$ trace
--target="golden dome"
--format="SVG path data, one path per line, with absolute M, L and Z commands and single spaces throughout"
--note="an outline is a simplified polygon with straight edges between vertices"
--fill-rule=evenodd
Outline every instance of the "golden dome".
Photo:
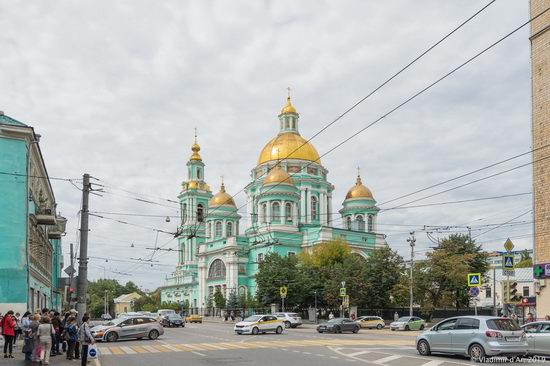
M 263 182 L 263 185 L 270 184 L 284 184 L 291 185 L 293 184 L 290 175 L 283 169 L 281 167 L 278 163 L 275 167 L 270 170 Z
M 217 206 L 226 205 L 236 206 L 232 196 L 227 193 L 226 194 L 224 183 L 222 182 L 220 189 L 220 191 L 211 198 L 208 203 L 209 207 Z
M 374 198 L 371 191 L 365 186 L 362 183 L 360 176 L 358 174 L 356 184 L 349 190 L 346 196 L 346 200 L 348 199 L 359 198 L 374 199 Z
M 195 131 L 194 142 L 191 148 L 191 149 L 193 152 L 190 158 L 190 160 L 196 160 L 201 161 L 202 159 L 199 153 L 200 149 L 200 145 L 198 145 L 197 140 L 197 132 L 195 127 Z
M 294 106 L 292 105 L 290 96 L 288 96 L 286 105 L 282 108 L 281 113 L 282 114 L 292 113 L 297 114 L 297 112 Z
M 184 182 L 183 184 L 183 188 L 186 189 L 198 189 L 208 191 L 210 191 L 210 187 L 204 182 L 197 181 L 195 180 L 190 180 L 192 181 Z
M 285 159 L 296 159 L 313 161 L 319 164 L 321 163 L 319 155 L 314 146 L 308 142 L 300 135 L 294 132 L 286 132 L 280 134 L 268 142 L 262 150 L 258 159 L 257 164 L 258 165 L 274 160 Z

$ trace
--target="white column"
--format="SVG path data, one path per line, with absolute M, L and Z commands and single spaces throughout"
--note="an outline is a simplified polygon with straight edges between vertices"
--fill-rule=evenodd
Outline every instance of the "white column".
M 272 208 L 271 206 L 271 202 L 267 202 L 267 212 L 266 214 L 267 216 L 265 221 L 268 223 L 271 223 L 271 212 Z
M 303 188 L 300 188 L 300 205 L 301 210 L 300 217 L 300 223 L 305 223 L 306 221 L 305 212 L 305 203 L 306 199 L 305 192 L 305 188 L 301 187 Z
M 298 204 L 292 204 L 293 210 L 293 223 L 295 227 L 298 227 L 298 222 L 300 218 L 299 219 L 298 212 Z
M 326 198 L 326 194 L 325 192 L 321 192 L 319 198 L 320 202 L 319 203 L 319 207 L 320 221 L 321 225 L 326 225 L 327 221 Z
M 311 222 L 311 198 L 312 194 L 311 189 L 308 189 L 307 192 L 306 196 L 306 200 L 305 205 L 307 214 L 306 217 L 306 222 L 309 223 Z
M 222 237 L 227 237 L 226 227 L 226 223 L 227 223 L 225 219 L 222 222 Z
M 331 194 L 328 194 L 327 201 L 328 199 L 327 206 L 327 212 L 328 210 L 327 220 L 328 226 L 332 226 L 332 198 Z

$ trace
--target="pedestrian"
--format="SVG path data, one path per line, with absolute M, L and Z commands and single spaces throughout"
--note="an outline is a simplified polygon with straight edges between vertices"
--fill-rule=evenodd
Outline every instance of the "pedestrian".
M 514 312 L 511 316 L 511 318 L 512 320 L 517 322 L 518 321 L 518 317 Z
M 397 311 L 394 313 L 394 321 L 397 321 L 399 319 L 399 315 Z
M 67 338 L 68 340 L 67 333 L 67 328 L 69 324 L 68 321 L 69 316 L 70 318 L 70 314 L 69 312 L 65 312 L 63 319 L 61 322 L 61 328 L 62 328 L 61 332 L 62 352 L 67 352 L 68 343 Z
M 525 322 L 526 323 L 534 322 L 535 320 L 532 313 L 529 312 L 527 315 L 527 318 Z
M 11 310 L 6 313 L 2 319 L 1 326 L 2 330 L 2 334 L 4 338 L 4 358 L 14 358 L 12 354 L 13 350 L 13 343 L 15 336 L 15 321 L 13 316 L 14 312 Z M 9 350 L 9 356 L 8 353 L 8 348 Z
M 52 338 L 55 333 L 54 329 L 51 323 L 51 320 L 48 315 L 43 315 L 40 322 L 41 323 L 38 328 L 38 334 L 40 346 L 40 361 L 45 365 L 49 365 L 50 352 L 52 347 Z
M 87 366 L 88 349 L 90 345 L 96 343 L 91 333 L 89 323 L 90 319 L 88 315 L 85 313 L 82 319 L 82 324 L 80 327 L 78 334 L 79 334 L 78 338 L 82 346 L 81 351 L 81 366 Z
M 35 362 L 39 362 L 40 360 L 40 354 L 41 350 L 40 345 L 38 333 L 38 330 L 40 323 L 41 316 L 37 314 L 33 314 L 31 324 L 30 326 L 31 330 L 32 348 L 31 361 Z
M 21 320 L 21 316 L 19 312 L 16 312 L 14 318 L 15 323 L 14 330 L 15 334 L 13 342 L 13 346 L 16 347 L 16 342 L 22 333 L 20 322 Z
M 54 329 L 55 333 L 53 337 L 52 350 L 52 356 L 61 355 L 60 348 L 59 348 L 61 341 L 61 324 L 60 315 L 57 311 L 52 314 L 54 315 L 51 322 Z
M 72 316 L 68 318 L 66 325 L 66 336 L 68 347 L 67 345 L 67 349 L 66 358 L 69 360 L 73 360 L 75 352 L 75 348 L 78 338 L 78 329 L 77 325 L 76 318 Z
M 234 311 L 231 311 L 230 313 L 230 317 L 233 322 L 235 320 L 235 316 Z
M 331 320 L 334 319 L 334 314 L 331 312 L 330 312 L 328 317 L 330 321 Z
M 24 343 L 22 351 L 25 355 L 25 361 L 31 361 L 31 357 L 34 345 L 31 327 L 32 320 L 31 319 L 32 314 L 28 311 L 26 311 L 21 319 L 21 327 L 23 338 Z
M 80 359 L 80 349 L 81 345 L 79 340 L 78 338 L 75 345 L 74 354 L 74 359 Z M 78 318 L 78 311 L 74 310 L 76 309 L 71 309 L 70 312 L 70 316 L 73 316 L 77 321 L 77 327 L 80 327 L 81 324 L 79 323 Z

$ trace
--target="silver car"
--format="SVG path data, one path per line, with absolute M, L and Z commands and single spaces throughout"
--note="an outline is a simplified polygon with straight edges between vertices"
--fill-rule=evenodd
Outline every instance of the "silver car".
M 447 319 L 437 324 L 430 329 L 417 336 L 416 343 L 418 352 L 422 355 L 427 356 L 433 352 L 453 354 L 470 356 L 473 361 L 484 361 L 487 357 L 499 355 L 506 356 L 515 356 L 527 354 L 528 347 L 524 331 L 519 326 L 516 322 L 510 319 L 490 316 L 461 316 Z
M 523 329 L 526 333 L 527 341 L 529 349 L 528 348 L 528 353 L 532 355 L 537 355 L 550 356 L 550 321 L 540 321 L 526 324 L 522 326 Z
M 133 317 L 118 318 L 104 324 L 91 328 L 91 332 L 94 339 L 112 342 L 119 340 L 117 339 L 135 338 L 139 339 L 147 337 L 152 340 L 156 339 L 165 332 L 162 325 L 157 322 L 155 318 L 146 316 L 131 316 Z

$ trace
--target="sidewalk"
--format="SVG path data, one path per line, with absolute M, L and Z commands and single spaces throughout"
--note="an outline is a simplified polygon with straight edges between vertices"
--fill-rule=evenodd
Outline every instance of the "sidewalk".
M 36 365 L 40 364 L 37 362 L 27 362 L 24 360 L 25 356 L 22 352 L 23 340 L 17 340 L 17 346 L 13 348 L 13 353 L 14 359 L 9 359 L 3 358 L 3 341 L 0 341 L 0 366 L 6 366 L 11 365 L 18 366 L 23 365 L 27 366 Z M 67 360 L 65 354 L 55 356 L 50 358 L 50 366 L 58 365 L 67 366 L 71 365 L 74 366 L 80 365 L 80 360 L 76 360 L 72 361 Z

